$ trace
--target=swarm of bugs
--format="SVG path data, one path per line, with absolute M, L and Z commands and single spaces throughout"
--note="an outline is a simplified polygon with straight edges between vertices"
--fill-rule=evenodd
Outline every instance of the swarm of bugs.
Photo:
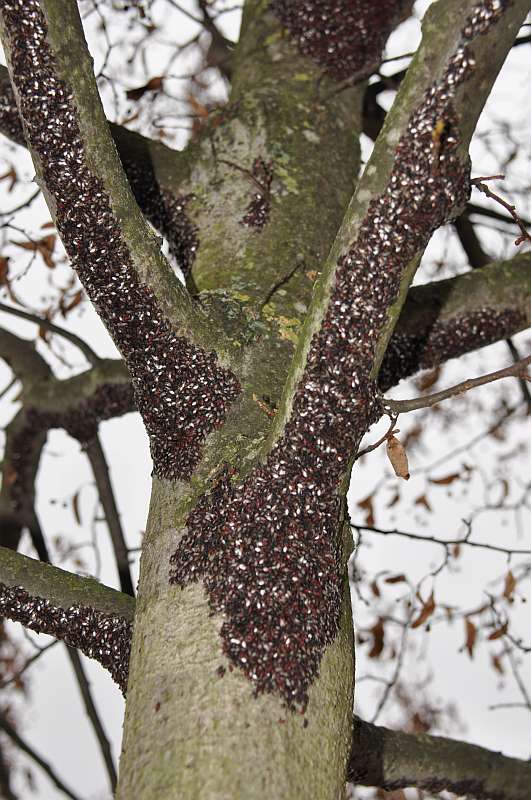
M 47 27 L 45 18 L 37 2 L 14 0 L 3 5 L 6 28 L 15 45 L 12 57 L 15 77 L 28 139 L 40 158 L 46 184 L 56 202 L 56 223 L 71 263 L 121 351 L 132 377 L 136 402 L 149 435 L 155 475 L 170 479 L 189 478 L 200 458 L 205 437 L 223 422 L 228 407 L 240 392 L 239 382 L 233 374 L 219 365 L 215 352 L 208 353 L 175 332 L 159 305 L 152 290 L 140 281 L 103 184 L 92 172 L 87 161 L 72 95 L 66 83 L 57 77 L 55 61 L 46 39 Z
M 132 630 L 132 624 L 122 617 L 103 613 L 88 607 L 77 605 L 64 609 L 41 597 L 31 595 L 21 587 L 8 587 L 0 582 L 0 616 L 21 622 L 25 627 L 38 632 L 43 632 L 63 641 L 70 646 L 77 648 L 87 656 L 96 660 L 109 672 L 124 694 L 126 690 Z
M 380 415 L 375 386 L 370 377 L 374 353 L 387 318 L 376 310 L 394 303 L 404 271 L 416 253 L 425 246 L 434 230 L 457 214 L 470 193 L 469 164 L 457 155 L 459 124 L 451 102 L 456 90 L 472 73 L 475 64 L 467 41 L 485 31 L 485 14 L 474 11 L 440 80 L 425 92 L 396 148 L 394 162 L 386 189 L 371 203 L 354 242 L 338 259 L 335 282 L 321 328 L 312 340 L 306 366 L 294 398 L 291 418 L 266 461 L 239 485 L 226 472 L 209 495 L 203 497 L 187 519 L 187 530 L 172 558 L 171 581 L 179 586 L 200 579 L 204 583 L 212 610 L 225 616 L 221 631 L 224 654 L 248 676 L 257 692 L 276 692 L 290 708 L 306 708 L 309 687 L 317 675 L 322 654 L 337 634 L 342 588 L 341 545 L 337 538 L 340 516 L 339 487 L 351 456 L 370 423 Z M 492 24 L 501 16 L 494 3 L 480 4 Z M 445 120 L 444 136 L 433 137 L 438 120 Z M 369 314 L 372 299 L 375 311 Z

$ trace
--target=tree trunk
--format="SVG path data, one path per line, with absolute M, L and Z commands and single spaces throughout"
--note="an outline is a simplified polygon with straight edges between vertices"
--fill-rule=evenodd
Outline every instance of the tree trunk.
M 182 517 L 182 495 L 177 488 L 155 482 L 144 548 L 134 637 L 118 798 L 202 798 L 231 800 L 270 797 L 280 800 L 303 797 L 342 798 L 352 718 L 353 664 L 352 625 L 349 588 L 345 578 L 340 634 L 323 658 L 319 677 L 310 690 L 310 698 L 305 714 L 291 712 L 278 698 L 266 693 L 253 698 L 253 685 L 221 653 L 219 631 L 222 619 L 210 612 L 203 586 L 198 582 L 181 589 L 168 584 L 168 563 L 175 546 L 176 530 Z

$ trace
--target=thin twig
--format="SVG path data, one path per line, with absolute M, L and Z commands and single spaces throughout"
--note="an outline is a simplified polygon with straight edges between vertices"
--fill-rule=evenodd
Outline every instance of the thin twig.
M 29 198 L 15 207 L 9 210 L 4 212 L 0 211 L 0 217 L 5 217 L 10 216 L 23 209 L 30 206 L 33 201 L 38 197 L 42 190 L 39 187 Z
M 510 214 L 519 228 L 522 235 L 515 240 L 515 245 L 518 246 L 525 241 L 531 242 L 531 236 L 528 232 L 522 220 L 516 211 L 515 206 L 509 203 L 490 189 L 484 181 L 496 179 L 504 179 L 505 175 L 495 175 L 493 176 L 481 176 L 471 180 L 471 184 L 477 188 L 488 197 L 494 200 L 503 206 Z
M 526 368 L 531 362 L 531 355 L 507 367 L 475 378 L 470 378 L 451 387 L 429 395 L 408 400 L 390 400 L 384 397 L 382 404 L 385 410 L 396 415 L 419 409 L 430 407 L 450 397 L 462 394 L 475 387 L 508 377 L 519 377 L 527 380 L 531 379 L 526 372 Z
M 117 779 L 116 769 L 114 763 L 110 743 L 104 730 L 90 690 L 90 685 L 84 670 L 80 655 L 77 649 L 67 647 L 67 653 L 74 671 L 81 694 L 87 715 L 90 721 L 98 742 L 113 793 L 116 789 Z
M 393 431 L 397 420 L 398 415 L 390 414 L 391 423 L 389 428 L 385 434 L 373 444 L 359 451 L 354 459 L 357 460 L 363 456 L 376 449 L 388 439 L 390 435 Z
M 43 647 L 39 647 L 35 653 L 25 661 L 24 665 L 9 679 L 1 683 L 0 684 L 0 690 L 4 689 L 11 684 L 16 683 L 32 664 L 36 661 L 48 650 L 58 644 L 59 640 L 53 640 Z
M 78 796 L 73 793 L 60 779 L 50 765 L 24 740 L 7 720 L 3 714 L 0 714 L 0 728 L 18 748 L 28 755 L 43 771 L 57 788 L 72 800 L 79 800 Z
M 465 545 L 471 547 L 489 550 L 495 552 L 501 553 L 508 556 L 515 555 L 531 555 L 531 550 L 507 548 L 491 544 L 472 541 L 468 537 L 464 537 L 453 539 L 444 539 L 432 536 L 427 536 L 410 532 L 402 531 L 398 529 L 383 529 L 372 526 L 359 525 L 352 523 L 352 527 L 364 531 L 386 536 L 400 536 L 425 543 L 436 544 L 446 548 L 457 545 Z
M 0 302 L 0 311 L 25 319 L 38 325 L 42 328 L 58 335 L 74 344 L 83 354 L 89 363 L 93 366 L 98 366 L 101 360 L 87 343 L 77 335 L 61 327 L 56 325 L 50 321 L 37 315 L 16 308 Z
M 94 732 L 99 745 L 113 791 L 116 786 L 117 778 L 110 745 L 104 730 L 91 694 L 90 687 L 83 668 L 79 652 L 75 649 L 65 645 L 66 651 L 71 663 L 82 697 L 88 717 L 93 727 Z M 36 513 L 34 512 L 32 522 L 29 529 L 33 544 L 36 548 L 40 559 L 44 563 L 51 564 L 48 548 Z
M 271 194 L 267 188 L 262 185 L 260 181 L 248 170 L 233 162 L 222 158 L 218 158 L 218 162 L 226 165 L 243 173 L 256 187 L 262 197 L 262 198 L 271 200 Z

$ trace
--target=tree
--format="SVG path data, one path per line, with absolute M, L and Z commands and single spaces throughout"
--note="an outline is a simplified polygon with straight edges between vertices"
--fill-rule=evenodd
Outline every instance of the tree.
M 362 437 L 386 413 L 393 423 L 386 437 L 397 474 L 407 475 L 403 452 L 392 431 L 398 414 L 414 406 L 386 400 L 381 394 L 405 376 L 513 335 L 530 324 L 529 252 L 487 264 L 465 276 L 410 289 L 411 282 L 433 231 L 464 213 L 471 186 L 468 146 L 480 112 L 530 7 L 524 0 L 452 0 L 433 4 L 424 20 L 422 41 L 384 122 L 376 85 L 364 82 L 378 68 L 386 38 L 413 5 L 406 0 L 338 4 L 249 0 L 244 7 L 240 40 L 233 52 L 215 26 L 207 2 L 198 4 L 213 41 L 209 56 L 231 80 L 230 103 L 209 118 L 181 153 L 105 120 L 76 5 L 55 0 L 4 0 L 0 7 L 3 40 L 13 89 L 3 76 L 2 132 L 31 150 L 38 181 L 73 267 L 120 351 L 124 361 L 100 359 L 80 341 L 91 368 L 74 378 L 58 381 L 32 345 L 2 330 L 0 350 L 23 384 L 23 407 L 7 430 L 2 496 L 1 613 L 34 629 L 46 631 L 102 662 L 128 697 L 117 799 L 139 798 L 340 797 L 348 775 L 353 781 L 390 789 L 413 785 L 434 792 L 447 789 L 480 797 L 525 798 L 530 765 L 464 744 L 391 732 L 353 719 L 353 638 L 346 564 L 353 547 L 345 494 Z M 109 522 L 122 593 L 16 554 L 22 530 L 28 528 L 41 562 L 50 560 L 35 508 L 34 481 L 47 430 L 61 426 L 86 447 Z M 100 421 L 138 408 L 149 436 L 154 468 L 152 497 L 135 602 L 128 561 L 97 435 Z M 364 124 L 377 142 L 355 190 L 359 161 L 358 137 Z M 166 239 L 185 276 L 186 287 L 176 278 L 147 221 Z M 519 360 L 503 373 L 524 376 L 528 359 Z M 45 257 L 46 239 L 33 245 Z

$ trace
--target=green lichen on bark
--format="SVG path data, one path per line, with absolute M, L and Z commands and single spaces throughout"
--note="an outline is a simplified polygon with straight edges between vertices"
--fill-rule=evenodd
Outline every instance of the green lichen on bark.
M 134 618 L 135 602 L 133 598 L 104 585 L 90 577 L 80 576 L 22 555 L 4 547 L 0 547 L 0 583 L 10 587 L 22 587 L 31 595 L 42 597 L 54 605 L 63 608 L 68 608 L 75 605 L 85 606 L 106 614 L 117 615 L 131 622 Z

